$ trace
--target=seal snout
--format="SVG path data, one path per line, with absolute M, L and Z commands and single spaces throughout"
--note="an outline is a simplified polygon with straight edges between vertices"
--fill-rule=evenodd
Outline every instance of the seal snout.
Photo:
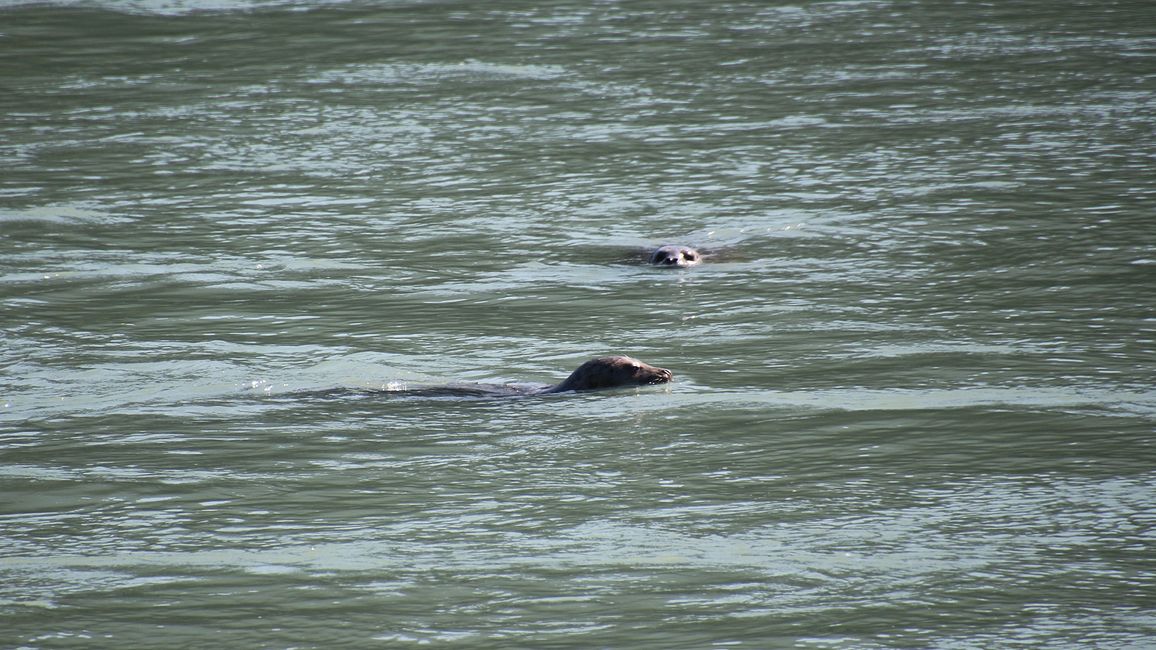
M 653 384 L 662 384 L 671 382 L 673 379 L 673 373 L 668 369 L 654 367 L 655 374 L 650 379 L 648 383 Z

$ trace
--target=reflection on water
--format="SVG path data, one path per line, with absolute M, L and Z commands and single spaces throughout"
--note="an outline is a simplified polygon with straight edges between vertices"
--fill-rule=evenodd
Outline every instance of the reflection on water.
M 4 640 L 23 647 L 110 646 L 212 643 L 224 631 L 235 644 L 258 647 L 467 642 L 473 647 L 1068 647 L 1135 648 L 1152 637 L 1153 413 L 1150 277 L 1156 248 L 1147 208 L 1152 196 L 1153 9 L 1133 3 L 992 6 L 839 2 L 773 7 L 758 3 L 438 4 L 134 2 L 2 7 L 0 109 L 0 296 L 5 312 L 0 431 Z M 391 399 L 371 394 L 385 385 L 556 383 L 582 359 L 626 353 L 673 370 L 671 386 L 527 399 Z M 691 270 L 658 269 L 642 264 L 636 250 L 667 242 L 726 252 Z

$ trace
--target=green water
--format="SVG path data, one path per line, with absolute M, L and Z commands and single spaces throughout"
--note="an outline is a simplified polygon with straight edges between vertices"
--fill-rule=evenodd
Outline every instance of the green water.
M 238 647 L 699 648 L 1143 648 L 1156 639 L 1155 212 L 1156 6 L 1135 2 L 541 2 L 250 3 L 221 1 L 0 4 L 0 646 L 16 648 Z M 587 357 L 623 352 L 674 371 L 669 386 L 518 399 L 462 399 L 358 394 L 362 388 L 457 382 L 557 382 Z M 637 263 L 635 250 L 674 241 L 715 252 L 695 269 L 656 269 Z

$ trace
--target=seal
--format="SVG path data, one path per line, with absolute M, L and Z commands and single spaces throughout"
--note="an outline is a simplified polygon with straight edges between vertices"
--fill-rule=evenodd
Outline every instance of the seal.
M 539 394 L 595 390 L 619 387 L 661 384 L 670 382 L 673 376 L 672 371 L 651 365 L 628 356 L 616 355 L 598 357 L 585 362 L 576 369 L 561 383 L 538 391 Z
M 658 248 L 649 255 L 649 264 L 662 267 L 687 268 L 701 263 L 703 257 L 701 253 L 695 249 L 687 246 L 668 244 Z
M 346 387 L 309 391 L 292 391 L 291 397 L 339 398 L 351 396 L 384 395 L 394 397 L 477 398 L 521 397 L 569 392 L 582 392 L 625 387 L 664 384 L 672 381 L 673 374 L 670 370 L 650 365 L 632 357 L 621 355 L 595 357 L 582 364 L 560 383 L 554 385 L 528 384 L 452 383 L 445 385 L 411 385 L 391 382 L 379 388 L 350 388 Z
M 403 389 L 406 394 L 412 395 L 458 397 L 493 397 L 539 395 L 568 392 L 582 392 L 624 387 L 664 384 L 672 381 L 673 374 L 670 370 L 654 366 L 625 355 L 612 355 L 593 358 L 583 363 L 562 382 L 551 386 L 539 386 L 520 384 L 452 384 L 444 386 Z

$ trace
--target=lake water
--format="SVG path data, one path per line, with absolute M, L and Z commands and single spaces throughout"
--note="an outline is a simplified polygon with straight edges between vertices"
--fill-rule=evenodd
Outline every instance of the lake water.
M 1136 1 L 982 3 L 899 0 L 782 3 L 735 1 L 290 2 L 101 0 L 44 4 L 0 3 L 0 505 L 0 646 L 15 648 L 245 647 L 678 648 L 1144 648 L 1156 643 L 1156 4 Z M 675 372 L 669 385 L 542 397 L 477 399 L 367 394 L 364 389 L 455 382 L 556 382 L 589 356 L 626 353 Z M 637 249 L 669 242 L 697 245 L 714 254 L 702 267 L 675 271 L 638 264 Z

